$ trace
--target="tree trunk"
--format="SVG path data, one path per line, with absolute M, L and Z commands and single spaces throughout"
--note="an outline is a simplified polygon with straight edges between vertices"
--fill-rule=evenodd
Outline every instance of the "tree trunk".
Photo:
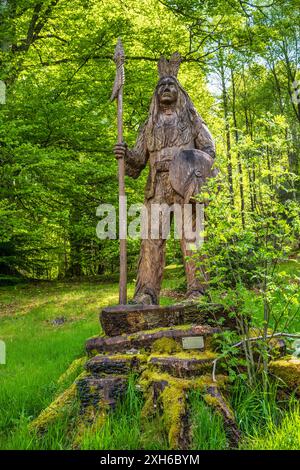
M 245 204 L 244 193 L 243 174 L 240 150 L 237 150 L 237 159 L 239 178 L 239 187 L 241 206 L 241 215 L 242 225 L 245 229 Z M 235 142 L 238 147 L 239 140 L 239 134 L 237 125 L 236 108 L 236 96 L 235 79 L 234 74 L 232 68 L 231 70 L 232 92 L 232 108 L 234 127 Z
M 78 225 L 80 221 L 80 213 L 78 207 L 74 206 L 71 208 L 70 215 L 69 239 L 70 249 L 70 264 L 65 277 L 78 277 L 83 275 L 82 269 L 81 256 L 81 242 L 80 237 L 78 231 Z
M 222 55 L 220 53 L 220 71 L 222 90 L 222 97 L 225 127 L 226 143 L 227 164 L 227 168 L 229 187 L 230 199 L 232 207 L 234 207 L 234 193 L 233 184 L 232 167 L 231 144 L 230 125 L 229 121 L 228 100 L 228 95 L 226 87 L 225 76 L 225 69 Z

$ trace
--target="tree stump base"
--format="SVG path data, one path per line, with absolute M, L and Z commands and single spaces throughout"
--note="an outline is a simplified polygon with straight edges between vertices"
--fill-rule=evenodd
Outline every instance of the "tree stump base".
M 127 305 L 106 308 L 101 311 L 100 322 L 106 335 L 92 338 L 86 341 L 86 350 L 90 358 L 85 365 L 87 375 L 78 382 L 79 395 L 84 408 L 92 405 L 100 410 L 104 407 L 114 408 L 116 402 L 125 393 L 128 376 L 133 373 L 137 375 L 137 382 L 145 397 L 143 415 L 148 416 L 157 413 L 161 414 L 169 439 L 170 449 L 188 449 L 190 442 L 190 428 L 188 394 L 189 390 L 199 389 L 205 398 L 214 394 L 214 400 L 206 400 L 224 419 L 225 427 L 234 429 L 229 434 L 229 445 L 237 446 L 238 433 L 233 416 L 221 390 L 225 388 L 226 377 L 217 373 L 217 383 L 213 382 L 212 376 L 213 362 L 217 355 L 213 349 L 213 336 L 228 327 L 235 328 L 235 323 L 220 305 L 181 304 L 167 307 Z
M 233 413 L 226 398 L 228 377 L 221 372 L 219 361 L 213 378 L 213 366 L 218 355 L 214 349 L 214 335 L 228 329 L 233 320 L 222 316 L 226 313 L 218 306 L 201 306 L 200 311 L 198 306 L 189 304 L 169 307 L 145 306 L 127 306 L 111 307 L 102 310 L 101 319 L 106 335 L 88 339 L 85 346 L 89 359 L 81 358 L 73 362 L 84 368 L 75 382 L 49 405 L 32 424 L 32 430 L 42 431 L 68 407 L 77 396 L 81 405 L 81 412 L 78 418 L 78 446 L 86 428 L 102 426 L 109 410 L 114 410 L 118 401 L 123 398 L 128 388 L 128 381 L 131 374 L 136 375 L 138 388 L 143 392 L 145 400 L 141 416 L 150 417 L 159 413 L 168 435 L 170 449 L 188 449 L 190 445 L 189 392 L 193 390 L 199 391 L 206 404 L 222 417 L 229 447 L 237 449 L 240 435 Z M 299 395 L 300 383 L 299 379 L 300 367 L 300 360 L 290 358 L 270 361 L 270 371 L 279 377 L 289 390 Z M 282 344 L 275 341 L 272 345 L 277 357 L 283 352 Z

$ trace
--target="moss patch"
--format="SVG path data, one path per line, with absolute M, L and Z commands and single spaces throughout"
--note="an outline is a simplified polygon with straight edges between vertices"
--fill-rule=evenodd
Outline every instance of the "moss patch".
M 300 395 L 300 359 L 293 358 L 289 357 L 278 360 L 269 362 L 269 368 L 270 372 L 283 381 L 285 385 L 289 388 L 290 391 L 296 391 L 297 394 Z
M 165 338 L 156 339 L 158 340 L 154 341 L 151 348 L 152 352 L 160 353 L 168 355 L 173 354 L 180 351 L 181 349 L 179 344 L 172 338 L 168 338 L 164 337 Z
M 165 426 L 168 431 L 168 437 L 170 449 L 177 449 L 185 447 L 188 440 L 185 434 L 185 423 L 187 419 L 186 392 L 184 388 L 173 386 L 166 386 L 161 395 L 160 399 L 162 403 L 163 411 L 163 418 Z
M 64 384 L 68 382 L 76 373 L 77 377 L 79 373 L 83 372 L 83 367 L 86 361 L 87 361 L 87 357 L 85 356 L 74 360 L 65 372 L 59 377 L 58 382 L 60 384 Z
M 173 354 L 172 353 L 172 357 L 179 359 L 188 360 L 194 359 L 203 360 L 214 360 L 218 355 L 212 351 L 203 351 L 205 352 L 193 350 L 189 351 L 188 350 L 186 351 L 180 351 Z M 153 351 L 151 355 L 149 356 L 149 360 L 153 357 L 159 357 L 163 358 L 170 357 L 170 354 L 166 353 L 160 353 L 158 354 Z

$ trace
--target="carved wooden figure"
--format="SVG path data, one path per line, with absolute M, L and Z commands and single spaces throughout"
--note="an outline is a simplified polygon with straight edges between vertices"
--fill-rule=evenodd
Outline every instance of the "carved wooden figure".
M 215 146 L 211 135 L 203 120 L 196 110 L 190 98 L 180 84 L 176 77 L 182 59 L 178 53 L 174 53 L 169 61 L 162 57 L 158 63 L 159 79 L 151 102 L 148 119 L 140 130 L 134 149 L 128 149 L 127 144 L 116 144 L 115 149 L 116 158 L 125 158 L 126 174 L 134 178 L 138 177 L 149 161 L 150 170 L 145 192 L 145 204 L 148 216 L 148 227 L 149 237 L 142 240 L 134 299 L 134 303 L 145 304 L 158 304 L 161 285 L 165 263 L 165 249 L 166 239 L 162 235 L 162 226 L 158 238 L 151 237 L 151 207 L 155 204 L 166 204 L 170 207 L 178 203 L 182 208 L 184 204 L 191 203 L 206 179 L 216 174 L 212 167 L 215 156 Z M 190 244 L 195 241 L 184 236 L 180 241 L 186 271 L 188 296 L 201 295 L 205 288 L 205 273 L 199 274 L 193 260 L 186 258 L 191 255 Z M 195 211 L 191 214 L 193 226 L 195 226 Z

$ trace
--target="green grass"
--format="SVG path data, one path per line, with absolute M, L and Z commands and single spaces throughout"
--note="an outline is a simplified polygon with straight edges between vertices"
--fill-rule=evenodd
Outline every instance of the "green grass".
M 81 449 L 86 450 L 116 450 L 120 449 L 125 450 L 145 449 L 149 450 L 168 449 L 167 437 L 161 421 L 158 416 L 151 419 L 142 418 L 141 412 L 144 402 L 141 393 L 136 390 L 134 378 L 130 378 L 126 395 L 123 401 L 119 403 L 114 413 L 110 413 L 101 427 L 95 433 L 94 429 L 86 429 L 82 440 Z
M 0 365 L 0 448 L 44 448 L 45 442 L 53 448 L 68 444 L 62 439 L 60 445 L 55 438 L 44 439 L 44 444 L 33 440 L 26 431 L 27 423 L 39 414 L 41 410 L 49 405 L 59 390 L 58 380 L 75 358 L 85 355 L 84 346 L 87 338 L 101 333 L 98 316 L 100 308 L 107 305 L 112 305 L 118 303 L 118 285 L 102 281 L 101 283 L 93 282 L 53 282 L 30 283 L 12 286 L 0 287 L 0 340 L 5 341 L 7 354 L 6 365 Z M 53 428 L 57 434 L 61 426 L 63 429 L 63 423 L 57 423 Z M 64 323 L 55 325 L 54 319 L 64 317 Z M 132 296 L 134 287 L 132 282 L 128 287 L 129 296 Z M 161 304 L 168 304 L 173 301 L 163 296 Z M 167 279 L 163 285 L 169 285 Z
M 99 327 L 97 321 L 97 294 L 99 295 L 99 287 L 90 285 L 76 286 L 58 284 L 58 285 L 25 286 L 5 289 L 0 288 L 1 316 L 0 338 L 6 342 L 7 356 L 7 364 L 0 367 L 1 388 L 0 393 L 0 433 L 7 432 L 13 427 L 20 416 L 35 416 L 51 402 L 53 396 L 57 389 L 57 380 L 74 358 L 84 355 L 84 345 L 86 338 L 99 332 Z M 52 323 L 55 318 L 64 316 L 66 320 L 63 325 L 56 325 Z M 102 290 L 104 294 L 112 295 L 112 287 L 108 286 Z
M 253 437 L 245 440 L 243 446 L 240 448 L 251 450 L 300 450 L 300 411 L 299 406 L 287 413 L 280 424 L 278 425 L 271 421 L 268 426 L 267 430 L 264 434 L 258 433 Z
M 207 406 L 203 400 L 199 391 L 192 391 L 189 395 L 191 422 L 192 438 L 191 449 L 198 450 L 223 450 L 227 448 L 227 440 L 222 419 Z

